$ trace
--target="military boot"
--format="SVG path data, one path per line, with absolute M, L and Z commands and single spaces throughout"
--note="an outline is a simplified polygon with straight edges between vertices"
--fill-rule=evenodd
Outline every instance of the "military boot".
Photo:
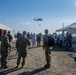
M 18 64 L 17 66 L 14 68 L 18 68 Z
M 43 67 L 47 68 L 50 68 L 50 64 L 47 64 Z
M 74 58 L 75 63 L 76 62 L 76 58 Z
M 21 68 L 25 67 L 24 66 L 23 64 Z
M 9 68 L 6 66 L 4 66 L 4 69 Z

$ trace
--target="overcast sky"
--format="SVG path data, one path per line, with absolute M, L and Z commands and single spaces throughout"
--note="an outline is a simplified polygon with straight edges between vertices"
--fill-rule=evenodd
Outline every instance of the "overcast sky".
M 21 31 L 26 30 L 28 32 L 38 33 L 40 32 L 44 33 L 44 30 L 47 29 L 48 29 L 50 33 L 55 32 L 55 30 L 61 28 L 63 26 L 63 22 L 64 22 L 64 26 L 66 26 L 74 22 L 76 22 L 76 0 L 0 0 L 0 23 L 4 24 L 14 29 L 16 34 L 18 31 L 23 32 Z M 38 21 L 38 22 L 33 20 L 33 18 L 41 18 L 44 20 L 42 21 Z M 40 24 L 41 26 L 38 25 Z

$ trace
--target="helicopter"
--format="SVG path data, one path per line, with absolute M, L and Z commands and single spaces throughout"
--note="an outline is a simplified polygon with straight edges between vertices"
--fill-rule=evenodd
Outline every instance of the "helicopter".
M 34 21 L 43 21 L 43 19 L 41 18 L 34 18 Z

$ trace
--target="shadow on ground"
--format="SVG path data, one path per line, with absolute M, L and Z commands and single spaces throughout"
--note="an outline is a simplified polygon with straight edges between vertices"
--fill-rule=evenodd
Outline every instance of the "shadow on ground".
M 30 72 L 23 72 L 17 75 L 33 75 L 42 71 L 46 70 L 48 68 L 42 67 L 44 68 L 41 68 L 34 70 Z M 0 75 L 6 75 L 13 72 L 21 69 L 22 68 L 10 68 L 12 69 L 5 70 L 1 72 L 0 71 Z
M 42 67 L 44 68 L 40 68 L 32 71 L 30 72 L 25 73 L 27 72 L 25 72 L 18 74 L 21 75 L 33 75 L 38 73 L 47 69 L 48 68 Z
M 0 72 L 0 75 L 6 75 L 13 72 L 21 69 L 22 68 L 10 68 L 12 69 L 5 70 Z

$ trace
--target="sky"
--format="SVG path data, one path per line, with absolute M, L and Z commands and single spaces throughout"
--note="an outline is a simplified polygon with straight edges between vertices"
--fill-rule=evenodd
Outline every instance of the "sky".
M 56 30 L 63 27 L 63 22 L 65 27 L 66 26 L 72 24 L 74 22 L 76 22 L 76 0 L 0 0 L 0 23 L 1 23 L 14 29 L 14 31 L 16 34 L 19 30 L 22 33 L 24 30 L 31 33 L 31 32 L 34 33 L 44 33 L 44 30 L 47 29 L 49 30 L 49 34 L 50 33 L 56 32 L 54 31 Z M 44 20 L 42 21 L 34 21 L 33 18 L 41 18 Z M 41 26 L 38 25 L 40 24 Z

